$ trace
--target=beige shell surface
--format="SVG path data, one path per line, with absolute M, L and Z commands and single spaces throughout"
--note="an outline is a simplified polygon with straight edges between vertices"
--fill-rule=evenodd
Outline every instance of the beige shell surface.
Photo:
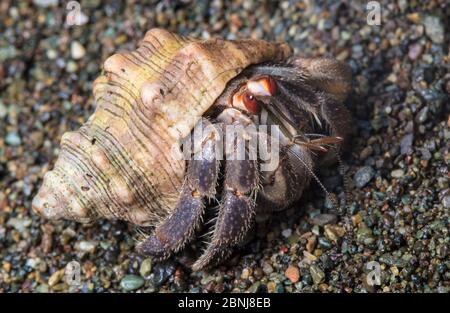
M 47 218 L 63 218 L 86 222 L 101 218 L 117 218 L 141 225 L 151 225 L 171 211 L 176 205 L 185 170 L 185 161 L 181 159 L 180 141 L 191 132 L 195 124 L 226 88 L 227 83 L 249 65 L 269 61 L 283 60 L 291 54 L 291 47 L 282 43 L 271 43 L 260 40 L 248 40 L 228 41 L 221 39 L 199 40 L 179 36 L 161 29 L 153 29 L 148 32 L 135 51 L 113 55 L 104 62 L 104 74 L 94 81 L 95 112 L 79 130 L 64 134 L 61 141 L 61 150 L 53 170 L 46 174 L 42 185 L 32 204 L 34 210 Z

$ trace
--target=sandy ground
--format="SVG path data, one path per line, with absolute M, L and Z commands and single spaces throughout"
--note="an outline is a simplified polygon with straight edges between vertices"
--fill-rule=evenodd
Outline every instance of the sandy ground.
M 444 1 L 381 1 L 380 25 L 368 25 L 366 2 L 303 1 L 165 1 L 142 5 L 135 1 L 110 1 L 106 6 L 95 0 L 80 2 L 81 13 L 89 20 L 81 26 L 64 26 L 68 13 L 65 1 L 36 0 L 34 1 L 2 1 L 0 5 L 0 292 L 55 292 L 66 291 L 97 292 L 131 291 L 144 292 L 221 292 L 235 291 L 266 292 L 449 292 L 449 218 L 450 198 L 448 165 L 450 132 L 449 105 L 450 77 L 448 73 L 449 51 L 449 10 Z M 136 228 L 121 222 L 103 221 L 85 226 L 71 222 L 48 222 L 31 211 L 30 204 L 45 172 L 52 167 L 59 150 L 59 141 L 64 132 L 78 128 L 93 113 L 92 81 L 99 75 L 103 61 L 117 50 L 132 50 L 146 31 L 157 26 L 184 34 L 207 38 L 216 34 L 230 39 L 248 37 L 287 41 L 303 56 L 333 56 L 350 64 L 354 74 L 354 92 L 347 104 L 353 114 L 357 131 L 350 150 L 344 158 L 346 175 L 351 178 L 348 201 L 335 209 L 317 186 L 313 185 L 304 200 L 268 221 L 259 223 L 253 238 L 222 265 L 208 272 L 193 273 L 186 267 L 191 253 L 186 252 L 163 263 L 155 263 L 134 253 Z M 343 202 L 345 194 L 341 177 L 335 167 L 320 171 L 322 182 Z M 64 275 L 67 264 L 72 261 L 81 266 L 80 285 L 69 284 Z M 373 277 L 374 270 L 379 270 L 379 281 L 374 286 L 366 277 Z

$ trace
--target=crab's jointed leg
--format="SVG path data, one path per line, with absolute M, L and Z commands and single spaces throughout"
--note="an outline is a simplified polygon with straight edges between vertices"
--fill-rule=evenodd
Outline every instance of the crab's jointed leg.
M 313 168 L 313 162 L 310 156 L 307 152 L 307 148 L 299 146 L 293 146 L 289 147 L 283 147 L 280 152 L 280 160 L 279 165 L 274 171 L 261 172 L 261 190 L 258 195 L 257 204 L 257 212 L 266 213 L 283 210 L 301 197 L 310 180 L 310 174 L 306 168 L 306 166 Z M 291 154 L 292 149 L 297 151 L 296 155 Z M 305 164 L 300 163 L 299 156 Z
M 245 160 L 229 159 L 227 155 L 225 170 L 225 177 L 223 193 L 216 222 L 212 234 L 211 240 L 203 253 L 193 266 L 193 270 L 198 270 L 219 262 L 228 256 L 235 246 L 242 241 L 253 223 L 255 215 L 256 195 L 259 185 L 259 173 L 257 160 L 252 160 L 248 149 L 245 149 Z M 233 149 L 238 149 L 236 146 L 239 140 L 235 139 Z
M 150 255 L 157 259 L 164 259 L 170 256 L 174 252 L 179 251 L 192 238 L 197 227 L 201 223 L 205 207 L 203 202 L 205 198 L 210 198 L 214 197 L 220 164 L 216 157 L 217 141 L 221 139 L 212 133 L 204 133 L 201 144 L 201 152 L 200 157 L 196 157 L 189 162 L 187 170 L 186 179 L 182 189 L 178 205 L 175 209 L 155 230 L 138 248 L 144 254 Z M 204 119 L 202 125 L 213 125 Z

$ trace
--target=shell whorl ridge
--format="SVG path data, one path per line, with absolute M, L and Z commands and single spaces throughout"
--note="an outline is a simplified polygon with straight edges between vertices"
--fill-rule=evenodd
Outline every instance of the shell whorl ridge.
M 185 172 L 185 162 L 181 156 L 180 143 L 191 131 L 200 118 L 226 88 L 227 83 L 249 65 L 269 61 L 281 61 L 290 56 L 293 50 L 285 43 L 272 43 L 260 40 L 247 40 L 227 41 L 219 38 L 204 40 L 183 37 L 161 29 L 151 29 L 145 36 L 135 51 L 113 55 L 104 62 L 104 74 L 96 79 L 93 86 L 96 105 L 96 111 L 79 130 L 64 134 L 61 141 L 61 150 L 53 170 L 46 174 L 42 185 L 32 204 L 34 210 L 47 218 L 63 218 L 86 222 L 101 218 L 126 220 L 139 225 L 152 225 L 175 207 Z

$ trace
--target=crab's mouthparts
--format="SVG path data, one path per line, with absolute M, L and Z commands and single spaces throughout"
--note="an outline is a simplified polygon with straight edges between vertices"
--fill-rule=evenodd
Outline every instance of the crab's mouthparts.
M 265 101 L 261 101 L 262 104 L 270 119 L 279 126 L 283 134 L 292 141 L 296 136 L 300 136 L 301 131 L 298 127 L 293 121 L 293 119 L 288 115 L 290 115 L 285 108 L 277 103 L 279 101 L 271 101 L 269 104 Z

